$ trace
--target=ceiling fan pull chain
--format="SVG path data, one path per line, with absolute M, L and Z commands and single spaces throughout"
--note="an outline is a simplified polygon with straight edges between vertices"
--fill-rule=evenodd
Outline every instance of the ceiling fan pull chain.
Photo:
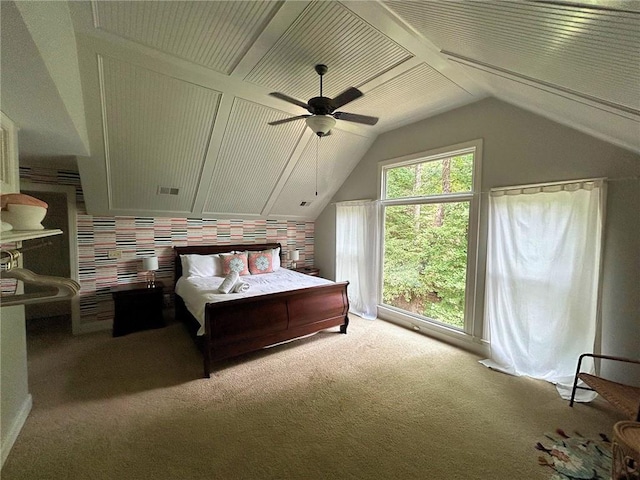
M 316 136 L 316 161 L 315 190 L 315 195 L 317 198 L 318 194 L 318 154 L 319 148 L 320 136 Z

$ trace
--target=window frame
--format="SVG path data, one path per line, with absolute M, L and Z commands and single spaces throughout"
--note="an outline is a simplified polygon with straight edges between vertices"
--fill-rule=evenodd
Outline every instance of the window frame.
M 436 333 L 478 342 L 482 341 L 482 304 L 479 298 L 479 253 L 478 249 L 480 233 L 482 150 L 483 145 L 482 138 L 428 151 L 423 151 L 378 162 L 378 193 L 381 206 L 380 213 L 379 250 L 380 265 L 384 264 L 385 211 L 387 206 L 445 203 L 469 201 L 469 232 L 467 242 L 467 259 L 465 292 L 464 325 L 463 329 L 459 329 L 433 319 L 419 315 L 382 303 L 383 285 L 383 268 L 380 269 L 378 307 L 379 314 L 388 314 L 391 320 L 397 319 L 412 324 L 416 330 L 424 328 Z M 474 157 L 473 162 L 471 191 L 446 194 L 435 194 L 426 196 L 386 199 L 387 172 L 394 168 L 449 158 L 473 152 Z

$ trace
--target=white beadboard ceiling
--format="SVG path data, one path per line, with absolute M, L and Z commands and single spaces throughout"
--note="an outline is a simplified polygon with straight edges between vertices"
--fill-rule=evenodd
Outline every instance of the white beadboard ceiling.
M 0 108 L 21 127 L 20 148 L 22 155 L 43 158 L 76 155 L 88 211 L 97 215 L 172 216 L 207 218 L 277 218 L 315 220 L 379 134 L 491 95 L 631 150 L 640 152 L 640 1 L 492 1 L 107 1 L 1 2 L 2 12 Z M 330 66 L 324 80 L 324 96 L 333 97 L 353 85 L 366 95 L 339 110 L 380 117 L 375 127 L 338 121 L 330 136 L 318 141 L 302 120 L 271 127 L 268 122 L 307 112 L 267 94 L 276 90 L 305 102 L 319 93 L 319 78 L 312 68 L 319 62 Z M 61 69 L 57 42 L 64 50 L 69 66 Z

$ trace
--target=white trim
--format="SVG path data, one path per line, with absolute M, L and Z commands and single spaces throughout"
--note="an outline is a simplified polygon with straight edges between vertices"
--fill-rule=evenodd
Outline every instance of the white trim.
M 455 329 L 450 329 L 440 325 L 436 325 L 382 305 L 378 305 L 378 319 L 390 322 L 413 330 L 425 335 L 466 350 L 483 357 L 488 357 L 490 353 L 489 342 Z
M 405 197 L 394 199 L 386 199 L 381 201 L 385 206 L 402 205 L 427 204 L 434 203 L 447 203 L 465 201 L 471 201 L 474 195 L 473 192 L 460 192 L 462 193 L 437 194 L 420 197 Z
M 475 147 L 472 185 L 474 198 L 470 201 L 468 245 L 467 258 L 466 286 L 467 292 L 465 300 L 465 330 L 480 339 L 483 332 L 484 311 L 480 309 L 484 304 L 478 300 L 484 297 L 484 290 L 480 291 L 478 284 L 483 285 L 483 279 L 485 274 L 484 269 L 480 270 L 480 258 L 487 252 L 480 252 L 480 218 L 482 210 L 482 187 L 481 183 L 483 155 L 483 139 L 474 140 Z
M 602 318 L 603 309 L 604 265 L 606 236 L 606 222 L 608 186 L 608 179 L 602 177 L 600 202 L 601 216 L 600 220 L 601 226 L 600 262 L 599 263 L 597 296 L 596 317 L 596 333 L 594 343 L 594 353 L 602 353 L 602 329 L 603 325 Z M 599 368 L 598 363 L 595 368 Z
M 0 152 L 0 193 L 6 194 L 11 193 L 19 192 L 19 166 L 18 143 L 18 133 L 19 129 L 16 125 L 7 115 L 0 111 L 0 134 L 4 138 L 5 150 Z
M 20 183 L 21 190 L 61 193 L 66 194 L 67 209 L 69 253 L 70 260 L 70 278 L 79 283 L 79 267 L 77 237 L 77 213 L 76 190 L 75 186 L 39 183 L 23 180 Z M 80 333 L 80 328 L 81 320 L 79 295 L 75 295 L 71 300 L 72 332 L 74 335 Z
M 379 198 L 383 200 L 383 184 L 381 176 L 382 170 L 389 165 L 402 166 L 445 158 L 470 152 L 471 148 L 482 149 L 482 139 L 477 139 L 449 146 L 442 147 L 426 151 L 421 151 L 395 158 L 388 159 L 378 162 L 379 170 Z
M 2 443 L 0 446 L 0 468 L 2 468 L 26 421 L 28 416 L 31 411 L 33 403 L 31 394 L 28 394 L 22 404 L 20 409 L 8 431 L 6 437 L 2 439 Z
M 455 330 L 456 334 L 472 337 L 483 334 L 483 312 L 479 310 L 483 293 L 478 291 L 478 286 L 483 284 L 479 280 L 479 267 L 480 255 L 479 248 L 481 204 L 481 181 L 483 146 L 482 138 L 432 150 L 414 153 L 393 159 L 382 160 L 378 164 L 378 184 L 380 201 L 383 207 L 395 205 L 436 203 L 469 201 L 469 219 L 464 314 L 464 331 Z M 471 191 L 440 195 L 436 194 L 423 197 L 410 197 L 395 199 L 385 199 L 386 185 L 386 171 L 392 168 L 449 158 L 469 153 L 473 154 L 474 161 Z M 429 324 L 429 329 L 435 332 L 446 332 L 450 330 L 444 325 L 423 321 L 416 317 L 406 314 L 408 324 L 415 326 L 415 322 Z M 398 318 L 395 311 L 382 304 L 383 280 L 383 269 L 381 268 L 379 276 L 379 309 L 385 309 L 393 318 Z M 382 218 L 380 232 L 380 258 L 384 250 L 384 207 L 381 211 Z M 381 265 L 385 260 L 381 258 Z

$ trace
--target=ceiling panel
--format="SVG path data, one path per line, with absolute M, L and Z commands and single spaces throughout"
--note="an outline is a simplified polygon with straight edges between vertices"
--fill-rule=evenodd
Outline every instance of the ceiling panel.
M 230 116 L 214 169 L 203 214 L 239 214 L 260 215 L 307 125 L 302 121 L 292 122 L 277 126 L 269 126 L 268 122 L 283 118 L 283 112 L 241 99 L 235 98 L 233 104 Z
M 319 93 L 319 79 L 313 68 L 315 64 L 324 63 L 330 68 L 324 79 L 324 96 L 333 97 L 351 86 L 358 87 L 412 57 L 410 52 L 377 30 L 338 2 L 314 2 L 309 5 L 274 46 L 258 63 L 245 79 L 249 82 L 282 92 L 305 101 Z
M 357 164 L 373 142 L 373 138 L 364 137 L 343 131 L 333 129 L 331 135 L 320 139 L 315 136 L 310 139 L 291 174 L 273 206 L 270 213 L 274 215 L 294 215 L 302 218 L 315 219 L 320 213 Z M 303 201 L 310 202 L 310 206 L 300 206 Z
M 632 150 L 640 151 L 640 117 L 633 118 L 627 114 L 622 115 L 619 111 L 595 108 L 589 103 L 576 101 L 559 94 L 552 89 L 544 89 L 512 81 L 500 75 L 466 66 L 476 78 L 484 80 L 496 94 L 506 99 L 511 103 L 560 123 L 568 123 L 571 127 L 607 141 L 615 140 L 617 144 Z
M 441 108 L 445 105 L 466 100 L 471 101 L 474 97 L 449 79 L 425 63 L 423 63 L 367 92 L 364 96 L 340 110 L 356 113 L 380 117 L 379 125 L 383 127 L 400 121 L 407 117 L 418 115 L 428 116 L 430 110 L 435 110 Z
M 280 7 L 283 2 L 243 1 L 226 1 L 222 2 L 200 1 L 179 2 L 161 1 L 93 1 L 93 6 L 95 27 L 134 41 L 146 45 L 229 75 Z
M 221 94 L 215 91 L 183 81 L 125 62 L 100 55 L 103 118 L 110 203 L 110 208 L 181 212 L 191 212 Z M 179 195 L 158 195 L 159 186 L 178 188 Z
M 386 1 L 386 5 L 406 22 L 443 50 L 509 72 L 622 108 L 640 110 L 640 89 L 637 82 L 640 77 L 640 17 L 637 13 L 616 11 L 604 8 L 584 6 L 559 5 L 548 2 L 416 2 Z
M 224 218 L 281 217 L 295 219 L 315 219 L 377 135 L 490 95 L 636 152 L 640 151 L 640 4 L 637 0 L 617 1 L 564 0 L 408 1 L 184 1 L 170 0 L 124 1 L 93 0 L 62 2 L 13 2 L 3 0 L 2 32 L 2 67 L 2 96 L 3 111 L 9 110 L 20 127 L 20 151 L 40 156 L 89 155 L 78 161 L 90 214 Z M 304 101 L 319 94 L 319 78 L 313 67 L 320 62 L 328 65 L 323 94 L 332 98 L 352 85 L 366 94 L 339 110 L 381 118 L 377 125 L 369 126 L 338 120 L 331 136 L 321 140 L 318 199 L 315 195 L 315 138 L 302 120 L 272 127 L 267 122 L 305 113 L 303 109 L 267 94 L 276 90 Z M 76 149 L 81 140 L 53 80 L 59 79 L 59 50 L 47 44 L 72 39 L 76 47 L 90 153 Z M 178 195 L 156 195 L 159 186 L 178 190 Z M 301 201 L 311 201 L 311 207 L 300 207 Z M 78 79 L 70 78 L 69 85 L 78 85 Z M 71 68 L 64 75 L 75 75 Z

